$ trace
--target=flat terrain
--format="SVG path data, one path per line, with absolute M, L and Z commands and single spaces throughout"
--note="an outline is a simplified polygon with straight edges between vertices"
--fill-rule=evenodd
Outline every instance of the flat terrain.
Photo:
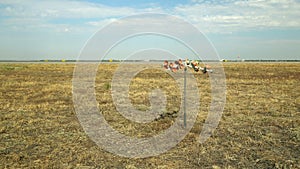
M 0 168 L 124 168 L 128 169 L 141 168 L 277 168 L 300 168 L 300 63 L 223 63 L 226 76 L 227 91 L 225 108 L 220 122 L 213 134 L 204 144 L 198 144 L 198 138 L 210 106 L 210 93 L 209 76 L 198 73 L 194 74 L 200 89 L 199 93 L 201 105 L 194 126 L 187 136 L 175 147 L 160 155 L 141 159 L 121 157 L 106 151 L 90 140 L 83 130 L 77 118 L 72 99 L 72 81 L 74 64 L 26 64 L 0 63 Z M 150 89 L 161 88 L 167 94 L 167 106 L 161 117 L 154 121 L 146 124 L 134 123 L 123 117 L 118 113 L 113 103 L 111 93 L 111 85 L 112 77 L 118 65 L 114 64 L 104 64 L 99 66 L 96 81 L 96 94 L 99 109 L 111 126 L 119 132 L 132 137 L 149 137 L 157 134 L 171 126 L 175 120 L 179 107 L 181 96 L 176 93 L 179 87 L 172 83 L 173 79 L 163 70 L 146 70 L 139 73 L 131 82 L 129 97 L 135 108 L 143 111 L 148 110 L 150 105 L 148 97 Z

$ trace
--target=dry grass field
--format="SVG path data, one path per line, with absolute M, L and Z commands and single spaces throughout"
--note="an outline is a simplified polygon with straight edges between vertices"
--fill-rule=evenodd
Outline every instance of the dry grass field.
M 300 168 L 300 63 L 224 63 L 227 89 L 226 102 L 221 121 L 211 137 L 203 144 L 198 144 L 198 138 L 209 109 L 210 99 L 210 90 L 209 79 L 207 75 L 195 74 L 200 91 L 201 105 L 197 119 L 191 131 L 177 146 L 158 156 L 143 158 L 129 158 L 121 157 L 106 151 L 90 140 L 83 130 L 77 118 L 72 99 L 72 81 L 74 64 L 19 64 L 0 63 L 0 168 L 123 168 L 127 169 L 142 168 L 249 168 Z M 118 64 L 103 64 L 99 67 L 96 79 L 96 94 L 99 107 L 109 124 L 121 133 L 134 137 L 150 137 L 170 127 L 174 121 L 181 98 L 176 93 L 178 86 L 168 82 L 174 80 L 163 70 L 143 71 L 134 78 L 130 86 L 130 98 L 133 105 L 140 110 L 145 110 L 149 109 L 148 95 L 151 90 L 158 87 L 167 92 L 167 107 L 163 117 L 148 124 L 142 124 L 131 122 L 118 114 L 112 100 L 111 93 L 111 81 Z

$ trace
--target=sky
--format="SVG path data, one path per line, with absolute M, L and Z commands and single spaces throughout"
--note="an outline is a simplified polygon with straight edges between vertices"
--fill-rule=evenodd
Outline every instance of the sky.
M 146 13 L 157 13 L 171 15 L 187 22 L 197 28 L 207 39 L 214 47 L 221 59 L 252 59 L 267 60 L 271 59 L 280 60 L 300 60 L 300 0 L 225 0 L 221 1 L 215 0 L 163 0 L 159 1 L 143 0 L 84 0 L 80 1 L 76 0 L 45 0 L 41 1 L 37 0 L 0 0 L 0 60 L 32 60 L 55 59 L 77 59 L 89 39 L 106 26 L 128 16 Z M 146 36 L 135 42 L 134 38 L 123 43 L 123 47 L 115 47 L 113 53 L 110 57 L 116 57 L 116 59 L 129 56 L 121 56 L 128 46 L 129 41 L 134 45 L 139 45 L 145 47 L 157 37 L 152 37 Z M 168 52 L 178 49 L 177 43 L 171 42 L 175 40 L 173 38 L 168 41 L 164 38 L 155 40 L 169 44 Z M 167 29 L 178 29 L 180 32 L 180 26 L 172 26 Z M 184 55 L 188 57 L 189 53 L 182 53 L 179 55 Z M 166 47 L 161 44 L 161 48 Z

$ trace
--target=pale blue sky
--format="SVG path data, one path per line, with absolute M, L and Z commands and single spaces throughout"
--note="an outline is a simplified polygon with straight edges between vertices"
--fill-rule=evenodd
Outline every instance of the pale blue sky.
M 300 0 L 226 0 L 222 1 L 212 0 L 164 0 L 160 1 L 146 0 L 87 0 L 83 1 L 69 0 L 46 0 L 42 1 L 34 0 L 0 0 L 0 60 L 11 59 L 23 60 L 40 59 L 76 59 L 80 51 L 88 39 L 97 31 L 107 24 L 116 20 L 127 16 L 146 12 L 163 13 L 176 16 L 183 19 L 192 24 L 202 31 L 215 47 L 221 58 L 228 59 L 235 59 L 239 56 L 243 59 L 300 59 Z

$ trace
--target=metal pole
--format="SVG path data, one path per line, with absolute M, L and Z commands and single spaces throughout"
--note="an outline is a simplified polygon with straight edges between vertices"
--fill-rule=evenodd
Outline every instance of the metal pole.
M 184 97 L 183 95 L 184 99 L 183 97 L 184 101 L 184 106 L 183 104 L 184 108 L 184 126 L 186 129 L 186 75 L 187 67 L 185 67 L 184 70 Z

